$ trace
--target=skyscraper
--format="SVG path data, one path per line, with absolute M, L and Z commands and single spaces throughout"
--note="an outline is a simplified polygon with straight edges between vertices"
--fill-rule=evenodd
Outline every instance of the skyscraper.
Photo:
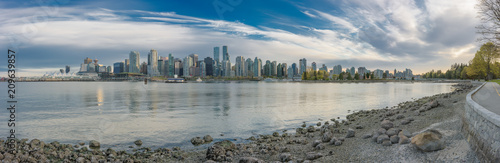
M 129 69 L 129 59 L 125 59 L 124 65 L 124 69 L 123 72 L 130 72 Z
M 276 61 L 272 61 L 271 64 L 271 75 L 273 76 L 277 76 L 277 62 Z
M 337 65 L 335 66 L 334 66 L 333 70 L 333 74 L 337 75 L 341 73 L 342 71 L 342 66 L 341 65 Z
M 206 76 L 214 76 L 214 65 L 215 61 L 210 57 L 206 57 L 204 60 L 205 66 Z
M 140 71 L 139 72 L 143 74 L 148 74 L 148 66 L 146 62 L 143 62 L 140 66 Z
M 350 72 L 354 77 L 355 74 L 355 67 L 351 67 Z
M 70 67 L 71 66 L 67 65 L 65 67 L 65 72 L 66 74 L 70 72 Z
M 247 76 L 256 76 L 254 75 L 253 66 L 253 62 L 251 58 L 247 58 L 245 62 L 246 72 Z
M 131 51 L 129 55 L 129 62 L 130 60 L 129 67 L 129 72 L 134 73 L 140 73 L 140 53 L 135 51 Z
M 224 45 L 223 48 L 223 60 L 230 60 L 229 54 L 228 51 L 228 46 Z
M 196 54 L 192 54 L 188 55 L 192 58 L 192 62 L 193 64 L 189 66 L 198 67 L 200 66 L 198 64 L 197 66 L 198 60 L 198 55 Z
M 147 71 L 149 76 L 157 76 L 159 75 L 158 68 L 158 54 L 156 50 L 155 49 L 151 49 L 148 55 Z
M 199 65 L 200 69 L 200 76 L 202 77 L 206 77 L 207 76 L 206 73 L 206 65 L 204 61 L 202 62 L 200 62 L 200 67 Z
M 220 52 L 220 48 L 218 47 L 214 47 L 214 59 L 215 65 L 219 65 L 220 59 L 219 61 Z
M 174 57 L 170 52 L 169 56 L 168 65 L 169 67 L 167 71 L 168 72 L 167 76 L 172 77 L 174 76 L 175 70 L 175 64 Z
M 88 58 L 84 59 L 84 64 L 87 64 L 92 63 L 92 59 L 91 59 L 87 57 Z
M 307 67 L 307 60 L 304 58 L 299 60 L 300 70 L 299 69 L 300 73 L 299 71 L 299 76 L 302 76 L 303 72 L 305 72 Z
M 292 72 L 293 76 L 291 77 L 297 76 L 298 75 L 298 71 L 297 64 L 295 63 L 293 63 L 291 67 L 292 67 Z
M 235 70 L 236 76 L 246 76 L 245 71 L 245 62 L 244 57 L 240 56 L 237 56 L 236 59 L 235 66 Z
M 113 64 L 114 68 L 114 69 L 113 73 L 117 74 L 118 73 L 124 72 L 124 62 L 117 62 Z
M 317 69 L 317 67 L 316 62 L 312 62 L 311 64 L 313 72 L 314 71 L 318 70 Z
M 254 62 L 253 73 L 254 71 L 254 76 L 259 77 L 261 76 L 262 62 L 261 60 L 256 57 L 255 56 Z

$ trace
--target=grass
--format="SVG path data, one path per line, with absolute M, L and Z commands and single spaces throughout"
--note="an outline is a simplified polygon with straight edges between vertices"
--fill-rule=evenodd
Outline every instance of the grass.
M 489 82 L 495 82 L 499 84 L 500 86 L 500 79 L 495 79 L 497 80 L 492 80 Z

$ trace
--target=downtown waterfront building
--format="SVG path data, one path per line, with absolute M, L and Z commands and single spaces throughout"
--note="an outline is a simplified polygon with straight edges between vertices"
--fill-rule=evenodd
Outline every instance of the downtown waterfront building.
M 135 51 L 131 51 L 129 55 L 129 62 L 130 60 L 129 67 L 129 72 L 134 73 L 140 73 L 140 53 Z

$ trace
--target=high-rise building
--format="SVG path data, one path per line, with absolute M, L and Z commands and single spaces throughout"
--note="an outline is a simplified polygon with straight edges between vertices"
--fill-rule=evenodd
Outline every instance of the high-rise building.
M 125 59 L 124 66 L 124 71 L 122 72 L 130 72 L 129 69 L 129 62 L 130 64 L 129 59 Z
M 355 75 L 355 67 L 351 67 L 350 72 L 352 75 Z
M 277 76 L 277 63 L 278 62 L 274 61 L 272 62 L 271 63 L 271 75 L 273 76 Z
M 66 74 L 70 72 L 70 67 L 71 66 L 67 65 L 65 67 L 65 72 Z
M 282 63 L 281 66 L 282 64 L 282 69 L 283 73 L 282 71 L 283 78 L 284 77 L 288 76 L 288 70 L 287 66 L 288 68 L 287 63 Z
M 263 70 L 264 68 L 264 75 L 262 76 L 271 76 L 272 74 L 271 69 L 272 65 L 271 67 L 271 62 L 270 60 L 266 60 L 266 65 L 265 63 Z
M 229 57 L 230 59 L 228 51 L 228 46 L 224 45 L 223 48 L 223 60 L 230 60 Z
M 247 58 L 245 62 L 245 66 L 246 76 L 254 76 L 253 66 L 253 62 L 251 58 Z
M 298 75 L 298 70 L 297 65 L 298 64 L 294 63 L 292 65 L 292 72 L 293 76 L 291 77 L 294 77 Z
M 322 70 L 328 72 L 328 69 L 326 65 L 324 64 L 322 64 L 322 67 L 318 70 Z
M 317 67 L 316 62 L 312 62 L 311 65 L 313 71 L 316 71 L 317 69 Z
M 214 47 L 214 59 L 215 65 L 219 65 L 220 63 L 218 62 L 220 62 L 219 58 L 220 54 L 220 48 L 218 47 Z
M 173 77 L 175 73 L 174 56 L 170 53 L 168 59 L 169 59 L 168 62 L 168 67 L 169 67 L 167 71 L 167 73 L 168 71 L 167 76 L 172 77 Z
M 262 62 L 259 58 L 255 57 L 254 62 L 253 73 L 254 71 L 254 76 L 259 77 L 261 76 Z
M 149 76 L 157 76 L 159 75 L 158 68 L 158 54 L 156 50 L 152 48 L 148 54 L 148 62 L 147 71 Z
M 157 60 L 158 65 L 157 67 L 158 75 L 160 75 L 164 76 L 165 74 L 165 69 L 166 71 L 165 67 L 165 63 L 168 63 L 168 61 L 164 61 L 161 57 L 159 58 L 161 59 Z
M 64 74 L 65 69 L 64 71 L 64 69 L 60 69 L 60 73 L 63 74 Z
M 202 62 L 200 62 L 200 67 L 199 65 L 200 71 L 200 76 L 202 77 L 206 77 L 207 76 L 206 71 L 206 65 L 204 61 Z
M 215 61 L 210 57 L 206 57 L 204 60 L 206 74 L 204 75 L 209 76 L 214 76 L 214 67 Z
M 191 54 L 189 55 L 192 59 L 192 62 L 193 64 L 189 66 L 198 67 L 199 67 L 198 62 L 198 55 L 196 54 Z
M 191 72 L 190 71 L 190 67 L 192 67 L 193 63 L 193 61 L 191 57 L 192 56 L 186 56 L 183 61 L 183 73 L 185 77 L 192 77 L 193 73 Z
M 364 67 L 358 67 L 358 73 L 360 77 L 360 79 L 363 79 L 366 73 L 367 73 L 367 69 Z
M 302 76 L 303 72 L 305 72 L 307 68 L 307 62 L 306 58 L 301 59 L 299 61 L 300 68 L 299 72 L 300 70 L 299 74 L 300 72 L 299 76 Z
M 108 73 L 112 73 L 113 71 L 113 67 L 112 66 L 108 66 L 106 67 L 107 69 L 106 73 L 107 72 Z
M 293 66 L 289 66 L 288 71 L 288 76 L 287 76 L 289 79 L 294 77 L 294 73 L 293 75 L 294 71 L 292 67 Z
M 140 53 L 135 51 L 131 51 L 129 55 L 129 62 L 130 60 L 129 67 L 129 72 L 134 73 L 140 73 Z
M 174 63 L 174 75 L 183 76 L 183 65 L 182 61 L 178 58 L 175 58 Z
M 238 56 L 236 57 L 235 68 L 235 74 L 236 72 L 235 76 L 246 76 L 245 69 L 246 65 L 245 67 L 245 62 L 244 57 L 240 56 Z
M 113 74 L 114 73 L 116 74 L 124 72 L 124 62 L 117 62 L 113 64 L 114 68 Z
M 281 63 L 278 63 L 277 68 L 277 77 L 281 77 L 283 76 L 282 72 L 283 74 L 282 67 Z
M 148 66 L 146 62 L 143 62 L 140 66 L 140 71 L 139 72 L 143 74 L 148 74 Z

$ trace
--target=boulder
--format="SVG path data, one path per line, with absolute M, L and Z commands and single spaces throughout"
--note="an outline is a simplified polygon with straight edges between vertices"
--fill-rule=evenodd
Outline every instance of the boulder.
M 314 160 L 322 157 L 324 156 L 320 153 L 312 152 L 308 152 L 306 155 L 306 160 Z
M 375 133 L 372 137 L 372 141 L 377 143 L 378 138 L 380 135 L 381 134 Z
M 325 132 L 322 137 L 322 142 L 329 142 L 333 136 L 333 134 L 329 132 Z
M 368 134 L 364 134 L 362 137 L 363 139 L 367 139 L 372 137 L 372 134 L 370 133 L 366 133 Z
M 203 139 L 205 142 L 206 143 L 214 141 L 213 140 L 213 138 L 209 135 L 207 135 L 203 137 Z
M 136 140 L 135 142 L 134 140 L 134 144 L 138 146 L 140 146 L 144 143 L 140 140 Z M 192 140 L 191 141 L 192 143 Z
M 325 149 L 325 146 L 323 144 L 319 144 L 314 148 L 317 150 L 321 150 Z
M 100 143 L 99 142 L 95 140 L 91 140 L 89 143 L 89 147 L 94 148 L 99 148 L 100 147 Z
M 392 122 L 388 120 L 383 120 L 381 123 L 381 127 L 387 130 L 391 128 L 393 128 L 393 126 L 394 126 Z
M 397 135 L 398 134 L 400 130 L 395 128 L 390 128 L 390 129 L 386 131 L 386 135 L 388 135 L 390 137 L 394 135 Z
M 384 134 L 385 134 L 387 130 L 383 128 L 379 128 L 377 131 L 377 132 L 379 135 Z
M 390 139 L 388 135 L 383 134 L 383 135 L 378 136 L 377 139 L 377 143 L 380 144 L 384 142 L 382 141 L 389 140 L 390 142 Z
M 321 126 L 321 122 L 319 122 L 315 125 L 320 126 Z
M 310 126 L 307 128 L 307 132 L 314 132 L 315 130 L 314 126 Z
M 231 150 L 231 151 L 236 149 L 236 145 L 232 142 L 228 140 L 222 140 L 224 141 L 220 141 L 213 144 L 216 145 L 218 145 L 222 147 L 226 150 Z
M 406 125 L 410 123 L 411 121 L 407 119 L 405 119 L 401 121 L 401 125 Z
M 410 139 L 404 135 L 399 135 L 399 144 L 406 144 L 410 143 Z
M 287 162 L 292 160 L 292 155 L 289 153 L 281 153 L 279 157 L 281 162 Z
M 342 145 L 342 141 L 338 140 L 336 141 L 335 141 L 334 145 L 337 146 L 338 146 Z
M 206 155 L 206 159 L 211 160 L 213 160 L 219 162 L 226 161 L 226 154 L 225 156 L 226 151 L 223 147 L 213 144 L 215 145 L 209 146 Z M 241 160 L 240 161 L 241 163 Z
M 392 144 L 390 140 L 384 140 L 382 143 L 383 146 L 391 146 Z
M 199 137 L 195 137 L 191 139 L 191 143 L 196 146 L 204 143 L 204 140 Z M 141 143 L 142 145 L 142 142 Z
M 239 161 L 239 163 L 265 163 L 265 161 L 259 159 L 254 157 L 242 157 Z
M 355 131 L 353 129 L 349 128 L 347 132 L 346 138 L 356 137 L 355 136 Z
M 390 137 L 390 140 L 392 144 L 395 144 L 399 142 L 399 138 L 401 138 L 397 135 L 394 135 Z
M 408 130 L 401 130 L 398 135 L 400 136 L 403 135 L 409 138 L 413 136 L 412 135 Z
M 430 130 L 426 131 L 415 136 L 411 139 L 411 143 L 417 147 L 420 150 L 427 152 L 433 151 L 440 150 L 445 148 L 444 140 L 442 140 L 442 135 L 439 131 L 430 129 L 432 130 Z
M 316 140 L 312 143 L 312 147 L 316 147 L 317 145 L 321 144 L 321 141 L 320 140 Z

